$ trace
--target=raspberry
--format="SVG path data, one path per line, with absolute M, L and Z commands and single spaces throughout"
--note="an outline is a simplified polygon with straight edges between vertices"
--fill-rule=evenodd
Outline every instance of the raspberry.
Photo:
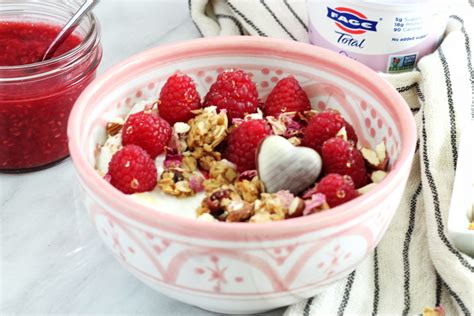
M 145 150 L 135 145 L 127 145 L 114 154 L 109 164 L 108 174 L 110 177 L 110 183 L 117 189 L 126 194 L 130 194 L 149 191 L 153 190 L 157 183 L 157 170 L 154 161 Z
M 196 89 L 195 82 L 187 75 L 178 73 L 170 76 L 162 89 L 160 95 L 159 112 L 160 116 L 164 119 L 171 125 L 177 122 L 186 122 L 195 116 L 191 111 L 201 108 L 201 104 L 200 97 Z
M 263 109 L 264 115 L 277 117 L 280 113 L 289 112 L 302 112 L 311 110 L 311 105 L 308 97 L 295 78 L 290 76 L 279 81 L 269 95 Z
M 350 176 L 331 173 L 325 176 L 317 185 L 317 193 L 321 193 L 325 195 L 326 201 L 330 207 L 335 207 L 339 205 L 349 201 L 355 198 L 359 195 L 358 191 L 355 189 L 354 184 Z
M 209 91 L 205 97 L 204 106 L 215 106 L 220 110 L 227 110 L 227 115 L 230 120 L 237 118 L 242 118 L 247 114 L 256 112 L 258 107 L 258 93 L 255 85 L 251 80 L 248 74 L 241 70 L 231 70 L 229 71 L 225 71 L 219 74 L 215 83 L 212 84 Z
M 339 132 L 342 127 L 345 127 L 348 139 L 352 141 L 356 144 L 358 140 L 357 136 L 352 126 L 344 120 L 340 113 L 334 110 L 326 110 L 326 111 L 319 113 L 310 119 L 308 126 L 304 130 L 304 136 L 302 142 L 304 146 L 312 148 L 319 152 L 320 152 L 322 146 L 325 141 L 335 136 Z
M 256 151 L 261 141 L 267 136 L 271 135 L 271 128 L 264 120 L 258 119 L 260 120 L 252 120 L 244 122 L 232 131 L 228 138 L 228 142 L 225 154 L 225 157 L 230 161 L 236 164 L 239 172 L 256 169 Z
M 336 173 L 342 175 L 347 175 L 351 177 L 354 183 L 356 188 L 363 186 L 367 183 L 367 179 L 365 162 L 360 152 L 355 147 L 352 142 L 347 141 L 339 137 L 332 137 L 323 144 L 321 152 L 322 153 L 323 167 L 325 174 Z
M 156 114 L 149 110 L 146 110 L 130 115 L 123 127 L 122 141 L 123 145 L 137 145 L 146 150 L 153 160 L 160 154 L 163 152 L 165 146 L 168 142 L 171 136 L 171 128 L 167 121 L 157 116 Z

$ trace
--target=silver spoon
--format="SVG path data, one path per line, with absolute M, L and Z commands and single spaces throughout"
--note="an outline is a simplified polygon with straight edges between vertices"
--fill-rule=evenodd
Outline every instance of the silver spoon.
M 67 23 L 53 41 L 49 46 L 44 55 L 41 61 L 44 61 L 52 57 L 56 51 L 76 28 L 80 23 L 83 17 L 89 13 L 89 11 L 93 9 L 99 2 L 99 0 L 86 0 L 84 3 Z

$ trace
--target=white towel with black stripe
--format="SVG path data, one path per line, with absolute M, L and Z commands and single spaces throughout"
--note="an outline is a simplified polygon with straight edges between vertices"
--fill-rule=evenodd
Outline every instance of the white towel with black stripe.
M 424 307 L 443 305 L 447 315 L 474 314 L 474 260 L 456 249 L 447 235 L 447 218 L 456 167 L 459 138 L 463 121 L 471 117 L 474 121 L 474 75 L 473 71 L 474 17 L 473 9 L 466 3 L 459 12 L 453 12 L 443 42 L 437 51 L 421 59 L 416 71 L 395 75 L 380 75 L 394 85 L 410 105 L 418 126 L 418 140 L 416 153 L 408 183 L 401 203 L 388 231 L 372 255 L 344 280 L 337 283 L 315 297 L 289 307 L 285 315 L 332 315 L 336 314 L 379 315 L 420 314 Z M 304 0 L 226 0 L 190 0 L 190 8 L 193 19 L 202 36 L 213 36 L 234 34 L 276 37 L 308 42 L 306 5 Z

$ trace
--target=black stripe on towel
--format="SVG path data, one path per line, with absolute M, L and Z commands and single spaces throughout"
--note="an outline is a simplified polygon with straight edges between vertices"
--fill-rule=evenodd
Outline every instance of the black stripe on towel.
M 420 85 L 416 85 L 416 92 L 418 97 L 423 104 L 425 102 L 425 98 L 419 86 Z
M 445 81 L 447 89 L 448 106 L 449 110 L 450 128 L 450 132 L 451 150 L 453 158 L 454 170 L 456 170 L 457 162 L 458 158 L 458 154 L 456 141 L 457 137 L 456 124 L 456 120 L 453 101 L 453 96 L 452 83 L 450 77 L 450 70 L 441 45 L 438 50 L 439 55 L 443 69 L 445 77 Z
M 417 201 L 422 189 L 421 181 L 413 195 L 410 202 L 410 208 L 408 228 L 406 232 L 403 247 L 402 255 L 403 259 L 404 277 L 404 308 L 402 314 L 407 315 L 410 309 L 411 302 L 410 301 L 410 272 L 409 251 L 411 240 L 415 225 L 415 218 L 417 206 Z
M 471 313 L 459 296 L 458 294 L 453 291 L 439 275 L 438 276 L 443 286 L 444 285 L 445 286 L 448 292 L 451 296 L 456 302 L 462 311 L 464 315 L 469 316 L 471 315 Z
M 188 0 L 188 6 L 191 17 L 193 21 L 193 23 L 200 34 L 201 37 L 205 37 L 204 36 L 202 32 L 197 24 L 194 20 L 192 16 L 192 5 L 191 0 Z
M 397 87 L 396 90 L 400 93 L 402 93 L 410 90 L 418 85 L 418 83 L 416 82 L 407 86 Z
M 436 284 L 435 301 L 435 306 L 439 306 L 441 304 L 442 290 L 442 284 L 441 279 L 438 273 L 436 271 Z
M 453 15 L 450 17 L 458 21 L 462 24 L 461 32 L 463 33 L 465 40 L 465 46 L 467 58 L 467 63 L 468 69 L 470 76 L 471 87 L 472 95 L 471 93 L 472 98 L 471 107 L 471 117 L 473 121 L 474 119 L 474 73 L 472 63 L 472 58 L 470 40 L 465 28 L 464 21 L 463 19 L 456 15 Z
M 289 10 L 292 14 L 295 17 L 305 30 L 307 32 L 309 31 L 308 27 L 303 21 L 296 13 L 293 9 L 289 4 L 287 0 L 283 0 L 284 3 Z
M 373 305 L 372 314 L 373 316 L 377 315 L 378 311 L 379 297 L 379 293 L 380 289 L 379 284 L 379 272 L 378 259 L 378 255 L 377 248 L 375 248 L 374 253 L 374 294 Z
M 241 12 L 231 4 L 229 0 L 226 0 L 226 2 L 230 9 L 236 13 L 238 15 L 249 25 L 257 32 L 257 34 L 264 37 L 268 37 L 265 33 L 261 31 L 258 27 Z
M 470 271 L 474 273 L 474 266 L 470 265 L 470 264 L 457 249 L 453 247 L 449 240 L 447 238 L 444 233 L 444 225 L 442 221 L 438 191 L 437 187 L 430 169 L 430 163 L 427 150 L 427 137 L 425 115 L 424 111 L 422 111 L 422 142 L 423 140 L 422 149 L 423 162 L 425 169 L 425 174 L 432 194 L 434 210 L 436 220 L 438 236 L 450 252 L 458 259 L 460 263 Z
M 310 314 L 312 303 L 314 298 L 312 297 L 310 298 L 306 301 L 306 304 L 304 310 L 303 316 L 309 316 Z
M 244 33 L 243 26 L 241 24 L 234 16 L 221 14 L 217 14 L 215 15 L 218 19 L 221 18 L 228 19 L 234 22 L 234 23 L 237 27 L 239 30 L 240 35 L 244 35 Z
M 348 277 L 343 296 L 341 303 L 338 309 L 337 315 L 343 315 L 346 307 L 350 298 L 350 295 L 355 276 L 356 271 L 354 270 Z
M 419 97 L 420 97 L 421 90 L 419 93 L 419 86 L 418 82 L 416 82 L 412 84 L 406 86 L 398 87 L 396 89 L 399 93 L 403 93 L 409 91 L 414 88 L 416 88 L 416 92 Z M 410 108 L 410 109 L 414 115 L 415 114 L 419 111 L 419 107 L 417 108 Z
M 291 38 L 296 41 L 297 40 L 281 22 L 277 17 L 275 14 L 268 6 L 264 1 L 265 0 L 260 0 L 260 2 L 270 14 L 273 18 L 279 25 L 287 34 Z

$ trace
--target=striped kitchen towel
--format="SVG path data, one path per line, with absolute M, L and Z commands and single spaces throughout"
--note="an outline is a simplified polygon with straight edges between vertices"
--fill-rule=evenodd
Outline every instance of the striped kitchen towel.
M 467 3 L 456 7 L 451 16 L 444 39 L 438 50 L 419 61 L 416 71 L 395 75 L 380 75 L 395 86 L 409 104 L 418 125 L 418 140 L 415 157 L 410 176 L 402 201 L 388 231 L 372 255 L 345 279 L 316 296 L 288 308 L 285 315 L 382 314 L 420 314 L 424 307 L 444 305 L 447 315 L 474 314 L 474 260 L 457 250 L 447 234 L 447 217 L 458 155 L 459 137 L 464 120 L 474 119 L 474 80 L 473 75 L 474 19 L 473 9 Z M 191 0 L 189 4 L 192 17 L 202 36 L 237 35 L 270 36 L 308 42 L 306 4 L 305 0 Z

